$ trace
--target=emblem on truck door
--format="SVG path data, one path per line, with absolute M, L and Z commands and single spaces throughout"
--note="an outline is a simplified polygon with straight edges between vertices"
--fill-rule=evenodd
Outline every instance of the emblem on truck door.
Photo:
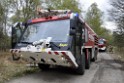
M 60 47 L 64 47 L 68 46 L 68 44 L 64 44 L 60 43 L 59 45 Z

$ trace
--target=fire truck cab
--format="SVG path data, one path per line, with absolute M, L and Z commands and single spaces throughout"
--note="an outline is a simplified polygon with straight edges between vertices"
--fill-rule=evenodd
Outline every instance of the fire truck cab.
M 107 49 L 107 43 L 106 39 L 102 38 L 99 38 L 98 42 L 99 50 L 100 51 L 106 51 Z
M 54 10 L 48 11 L 46 10 L 45 12 L 41 11 L 39 12 L 40 16 L 38 18 L 29 20 L 27 22 L 23 23 L 15 23 L 12 28 L 12 49 L 10 50 L 12 54 L 14 60 L 18 60 L 23 57 L 24 58 L 28 60 L 29 62 L 33 63 L 37 63 L 39 67 L 40 68 L 44 70 L 47 69 L 52 65 L 67 67 L 74 69 L 75 69 L 78 74 L 84 74 L 85 68 L 89 69 L 91 60 L 95 61 L 97 59 L 98 47 L 98 37 L 94 31 L 89 27 L 87 23 L 85 23 L 82 17 L 77 13 L 73 13 L 72 11 L 68 10 Z

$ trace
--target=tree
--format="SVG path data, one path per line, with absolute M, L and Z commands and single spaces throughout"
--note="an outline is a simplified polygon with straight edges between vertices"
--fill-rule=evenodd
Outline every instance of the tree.
M 12 4 L 13 3 L 11 6 L 11 7 L 16 9 L 13 10 L 14 14 L 11 18 L 11 20 L 13 23 L 18 22 L 23 22 L 28 20 L 29 19 L 35 18 L 36 17 L 36 13 L 37 7 L 41 4 L 40 0 L 13 0 Z
M 93 3 L 89 8 L 87 13 L 86 14 L 86 21 L 91 27 L 98 35 L 101 35 L 102 29 L 101 27 L 102 23 L 102 19 L 101 21 L 102 15 L 102 11 L 101 13 L 100 8 L 99 10 L 96 3 Z
M 116 46 L 120 48 L 124 47 L 124 43 L 123 45 L 124 39 L 124 0 L 113 0 L 115 1 L 111 1 L 111 4 L 113 8 L 110 10 L 110 15 L 112 19 L 112 21 L 113 19 L 115 23 L 116 21 L 117 27 L 117 28 L 114 32 L 113 34 L 114 38 L 114 42 Z
M 5 48 L 9 45 L 10 47 L 10 39 L 8 35 L 7 34 L 8 24 L 9 22 L 13 23 L 19 21 L 27 21 L 27 20 L 35 17 L 36 15 L 36 9 L 39 4 L 40 6 L 40 0 L 0 0 L 0 49 L 7 49 Z M 8 15 L 12 13 L 12 11 L 15 15 L 11 18 L 11 21 L 7 21 L 10 19 L 8 17 L 10 16 Z M 11 13 L 10 12 L 11 10 Z
M 112 40 L 112 35 L 110 34 L 111 32 L 109 30 L 102 26 L 103 24 L 102 15 L 103 17 L 103 12 L 98 8 L 96 3 L 95 3 L 91 4 L 91 5 L 88 10 L 86 14 L 86 18 L 85 18 L 87 23 L 89 24 L 92 29 L 96 32 L 98 36 L 104 38 L 109 41 L 109 44 Z
M 79 3 L 78 4 L 77 0 L 45 0 L 44 3 L 45 3 L 47 8 L 53 9 L 57 9 L 55 10 L 60 9 L 66 10 L 67 9 L 71 10 L 75 12 L 81 13 L 81 9 L 82 10 Z
M 12 0 L 0 0 L 0 4 L 2 9 L 0 9 L 2 11 L 0 11 L 3 15 L 2 16 L 1 22 L 4 24 L 2 24 L 3 30 L 3 32 L 6 36 L 7 34 L 7 29 L 8 21 L 7 23 L 8 19 L 9 12 L 10 2 Z
M 9 46 L 10 48 L 10 40 L 8 35 L 7 34 L 7 30 L 8 26 L 7 28 L 8 22 L 9 9 L 10 5 L 10 0 L 0 0 L 0 50 L 6 50 Z
M 11 0 L 11 9 L 14 8 L 13 10 L 14 14 L 11 18 L 12 23 L 14 23 L 18 21 L 21 22 L 28 21 L 26 20 L 31 19 L 37 17 L 36 15 L 37 13 L 36 14 L 37 10 L 37 7 L 41 6 L 41 8 L 45 8 L 46 7 L 52 9 L 70 9 L 76 12 L 79 12 L 80 14 L 81 10 L 79 7 L 79 3 L 75 0 Z
M 4 15 L 4 9 L 1 3 L 0 4 L 0 33 L 3 33 L 3 23 L 4 23 L 3 21 L 4 17 L 3 19 Z

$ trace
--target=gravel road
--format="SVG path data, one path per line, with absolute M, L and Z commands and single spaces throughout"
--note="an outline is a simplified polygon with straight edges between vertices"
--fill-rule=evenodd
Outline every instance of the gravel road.
M 86 70 L 84 75 L 79 75 L 71 74 L 70 72 L 66 72 L 69 70 L 65 69 L 61 68 L 63 69 L 58 68 L 60 69 L 52 69 L 48 71 L 44 72 L 45 71 L 41 72 L 40 71 L 33 74 L 32 74 L 25 76 L 14 79 L 13 79 L 6 83 L 124 83 L 124 62 L 118 61 L 119 60 L 114 60 L 109 54 L 105 53 L 99 53 L 98 58 L 98 59 L 95 63 L 91 63 L 91 66 L 89 70 Z

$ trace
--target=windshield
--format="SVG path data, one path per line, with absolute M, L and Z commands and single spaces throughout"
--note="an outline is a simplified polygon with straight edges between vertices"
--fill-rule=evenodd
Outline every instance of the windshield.
M 67 20 L 63 20 L 53 21 L 45 22 L 34 24 L 28 26 L 24 33 L 24 34 L 21 39 L 21 42 L 32 42 L 37 41 L 41 39 L 47 39 L 48 37 L 52 37 L 51 43 L 52 42 L 67 42 L 68 37 L 69 33 L 70 25 L 70 21 L 69 19 Z
M 99 40 L 99 44 L 104 44 L 104 41 L 103 40 Z

